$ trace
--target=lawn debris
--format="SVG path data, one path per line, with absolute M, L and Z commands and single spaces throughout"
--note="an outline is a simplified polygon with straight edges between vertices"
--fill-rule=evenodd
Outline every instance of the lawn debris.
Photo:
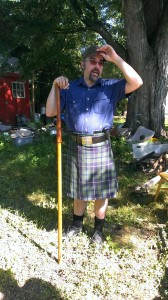
M 160 181 L 161 177 L 159 175 L 158 173 L 158 175 L 149 180 L 140 186 L 138 186 L 135 188 L 135 192 L 140 193 L 148 193 L 151 188 L 152 187 L 158 183 Z
M 137 165 L 138 169 L 139 169 L 144 173 L 148 175 L 156 175 L 160 172 L 162 172 L 166 170 L 167 168 L 167 155 L 166 153 L 158 154 L 153 151 L 153 152 L 150 153 L 146 155 L 137 161 Z

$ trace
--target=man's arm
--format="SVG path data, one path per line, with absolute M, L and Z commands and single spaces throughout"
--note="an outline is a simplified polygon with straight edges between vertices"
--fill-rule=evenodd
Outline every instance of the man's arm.
M 68 78 L 64 77 L 65 76 L 61 76 L 57 78 L 56 78 L 53 83 L 52 87 L 48 96 L 46 104 L 46 116 L 48 117 L 52 117 L 56 115 L 57 114 L 56 103 L 56 89 L 55 87 L 56 85 L 62 89 L 65 89 L 69 84 Z
M 128 94 L 140 87 L 143 83 L 142 79 L 141 78 L 135 70 L 118 55 L 113 48 L 109 45 L 106 45 L 101 47 L 96 51 L 100 51 L 102 56 L 104 57 L 104 59 L 113 63 L 120 69 L 123 74 L 125 79 L 126 79 L 125 94 Z

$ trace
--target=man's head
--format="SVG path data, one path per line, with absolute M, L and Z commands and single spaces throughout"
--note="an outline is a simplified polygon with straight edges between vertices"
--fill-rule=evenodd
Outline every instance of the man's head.
M 97 54 L 100 52 L 96 51 L 99 49 L 99 46 L 95 45 L 93 45 L 89 47 L 85 49 L 85 50 L 82 54 L 83 61 L 87 58 Z
M 97 80 L 101 75 L 103 69 L 104 59 L 102 55 L 100 54 L 102 53 L 96 50 L 100 47 L 96 45 L 92 45 L 85 50 L 82 55 L 82 59 L 81 67 L 84 72 L 84 78 L 87 83 L 91 85 L 92 84 L 97 81 Z

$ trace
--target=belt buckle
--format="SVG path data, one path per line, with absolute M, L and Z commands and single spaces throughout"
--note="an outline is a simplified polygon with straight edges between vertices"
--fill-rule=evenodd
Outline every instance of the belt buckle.
M 92 143 L 92 136 L 85 136 L 81 137 L 82 144 L 83 146 L 86 145 L 91 145 Z

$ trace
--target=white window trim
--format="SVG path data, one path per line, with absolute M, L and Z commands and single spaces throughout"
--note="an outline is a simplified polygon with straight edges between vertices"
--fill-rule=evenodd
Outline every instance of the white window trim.
M 25 98 L 25 87 L 24 82 L 20 82 L 17 81 L 13 82 L 12 83 L 12 94 L 14 98 Z M 14 89 L 14 84 L 16 85 L 16 89 Z M 21 96 L 21 93 L 23 93 L 23 96 Z

